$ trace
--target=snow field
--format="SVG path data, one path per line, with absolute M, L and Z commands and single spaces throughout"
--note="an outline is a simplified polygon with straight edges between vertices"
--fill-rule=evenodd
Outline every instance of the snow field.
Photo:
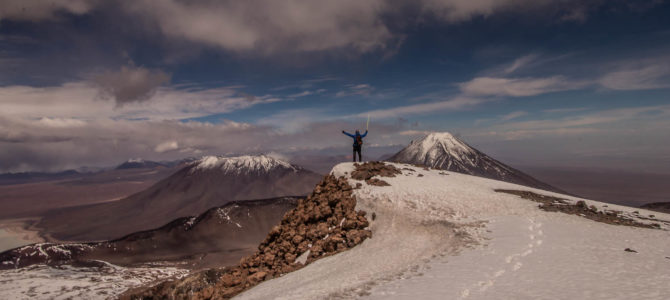
M 113 299 L 130 288 L 139 286 L 159 280 L 163 280 L 173 276 L 183 276 L 187 274 L 188 270 L 169 267 L 155 268 L 146 267 L 138 268 L 125 268 L 106 263 L 103 268 L 81 268 L 69 266 L 63 266 L 58 268 L 41 265 L 35 265 L 20 269 L 6 270 L 0 272 L 0 299 L 29 299 L 33 300 L 46 299 Z
M 373 238 L 350 250 L 315 262 L 300 270 L 266 282 L 240 295 L 235 299 L 321 299 L 336 298 L 410 299 L 665 299 L 663 295 L 670 295 L 670 258 L 670 236 L 667 223 L 659 222 L 665 231 L 604 224 L 573 215 L 543 211 L 537 208 L 538 203 L 505 193 L 496 193 L 494 189 L 526 190 L 541 194 L 560 197 L 575 202 L 581 199 L 493 180 L 438 170 L 430 170 L 394 163 L 404 173 L 393 178 L 383 177 L 391 186 L 379 187 L 365 184 L 355 191 L 358 208 L 376 214 L 378 219 L 371 223 Z M 642 222 L 658 222 L 647 219 L 650 214 L 655 215 L 655 220 L 670 221 L 670 215 L 584 200 L 602 210 L 610 209 L 623 211 L 625 215 Z M 354 168 L 350 162 L 335 166 L 332 172 L 335 176 L 348 176 Z M 634 248 L 638 253 L 624 252 L 625 248 Z M 362 181 L 350 180 L 352 186 Z

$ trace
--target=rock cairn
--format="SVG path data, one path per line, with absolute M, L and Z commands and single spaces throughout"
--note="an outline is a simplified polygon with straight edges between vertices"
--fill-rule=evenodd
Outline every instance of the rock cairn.
M 369 225 L 365 211 L 355 211 L 356 200 L 352 193 L 352 188 L 344 177 L 336 178 L 332 175 L 328 175 L 317 185 L 311 195 L 299 201 L 297 207 L 286 214 L 279 225 L 275 226 L 259 246 L 255 254 L 243 258 L 237 266 L 220 269 L 212 269 L 194 274 L 178 280 L 165 282 L 145 290 L 128 291 L 121 299 L 228 299 L 261 282 L 301 268 L 315 260 L 347 250 L 359 244 L 372 235 L 371 231 L 366 229 Z

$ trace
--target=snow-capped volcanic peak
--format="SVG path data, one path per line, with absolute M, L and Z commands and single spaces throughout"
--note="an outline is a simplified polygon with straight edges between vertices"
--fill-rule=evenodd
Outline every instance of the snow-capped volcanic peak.
M 264 155 L 256 155 L 254 156 L 248 155 L 233 157 L 211 156 L 206 156 L 192 163 L 192 172 L 203 170 L 220 170 L 226 173 L 239 173 L 262 172 L 269 172 L 276 169 L 289 169 L 297 172 L 297 167 L 285 161 Z
M 539 181 L 524 173 L 500 162 L 472 147 L 450 133 L 446 132 L 433 132 L 414 142 L 391 157 L 388 161 L 404 163 L 424 165 L 429 167 L 499 180 L 554 191 L 563 192 L 547 184 Z
M 476 152 L 469 146 L 448 132 L 436 132 L 429 134 L 422 139 L 412 144 L 409 148 L 414 148 L 415 153 L 419 156 L 428 157 L 432 157 L 440 153 L 437 152 L 443 151 L 443 153 L 451 155 L 451 156 L 462 160 L 464 155 L 470 155 Z
M 478 155 L 474 149 L 448 132 L 435 132 L 427 135 L 419 140 L 415 141 L 398 154 L 398 155 L 405 159 L 400 159 L 400 161 L 410 161 L 427 165 L 432 167 L 436 167 L 445 163 L 451 161 L 451 165 L 455 162 L 462 164 L 472 165 L 474 162 L 472 157 Z

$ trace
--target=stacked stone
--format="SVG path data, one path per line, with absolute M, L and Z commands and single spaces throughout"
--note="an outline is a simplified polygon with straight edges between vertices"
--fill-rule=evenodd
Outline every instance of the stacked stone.
M 355 211 L 356 200 L 352 193 L 352 188 L 343 177 L 337 178 L 328 174 L 307 198 L 299 201 L 297 207 L 286 214 L 279 225 L 274 226 L 264 241 L 260 244 L 256 253 L 241 260 L 239 265 L 231 268 L 204 271 L 176 281 L 166 282 L 144 291 L 132 293 L 121 298 L 138 299 L 228 299 L 261 282 L 298 269 L 317 259 L 344 251 L 359 244 L 371 236 L 371 231 L 366 229 L 369 225 L 365 211 Z

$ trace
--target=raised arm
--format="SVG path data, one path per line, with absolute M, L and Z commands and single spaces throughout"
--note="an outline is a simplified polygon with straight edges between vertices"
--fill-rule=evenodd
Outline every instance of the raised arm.
M 365 137 L 368 133 L 367 129 L 365 133 L 361 135 L 361 138 Z
M 346 132 L 346 131 L 343 130 L 342 133 L 348 136 L 353 138 L 355 136 L 351 134 Z

